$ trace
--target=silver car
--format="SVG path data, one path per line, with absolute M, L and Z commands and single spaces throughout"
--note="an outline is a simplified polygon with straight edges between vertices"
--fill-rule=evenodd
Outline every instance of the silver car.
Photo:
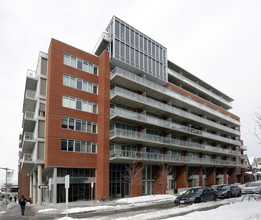
M 247 184 L 241 189 L 241 190 L 243 194 L 247 194 L 260 193 L 261 189 L 261 182 L 251 182 Z

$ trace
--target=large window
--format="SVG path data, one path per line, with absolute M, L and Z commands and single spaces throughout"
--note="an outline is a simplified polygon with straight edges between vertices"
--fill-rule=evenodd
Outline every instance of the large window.
M 91 63 L 81 59 L 73 56 L 66 53 L 64 53 L 64 64 L 72 67 L 94 75 L 98 75 L 98 66 L 95 65 Z
M 96 134 L 97 132 L 97 123 L 89 121 L 78 119 L 67 117 L 62 117 L 62 128 L 67 129 L 79 131 L 83 132 L 92 133 Z
M 78 110 L 87 112 L 95 114 L 99 113 L 98 112 L 98 104 L 93 102 L 77 98 L 65 95 L 63 95 L 62 100 L 62 106 L 65 107 Z
M 63 77 L 63 85 L 66 86 L 77 89 L 94 94 L 98 95 L 98 85 L 94 83 L 81 79 L 82 78 L 77 78 L 73 76 L 66 74 L 64 74 Z
M 65 139 L 61 139 L 61 150 L 64 151 L 78 152 L 83 153 L 97 153 L 97 143 L 93 142 L 83 141 L 79 140 Z

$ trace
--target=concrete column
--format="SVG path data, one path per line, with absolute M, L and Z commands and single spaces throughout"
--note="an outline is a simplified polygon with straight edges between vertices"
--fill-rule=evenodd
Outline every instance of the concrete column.
M 33 196 L 33 177 L 34 176 L 30 175 L 29 188 L 29 197 L 32 198 Z
M 36 171 L 33 171 L 33 204 L 36 204 L 37 202 L 37 190 L 36 175 Z
M 52 191 L 52 196 L 53 194 L 52 201 L 53 203 L 57 203 L 57 168 L 55 167 L 53 171 L 52 186 L 53 184 Z
M 38 205 L 42 205 L 42 189 L 41 189 L 38 187 L 42 185 L 42 165 L 38 165 L 38 178 L 37 193 L 37 203 Z

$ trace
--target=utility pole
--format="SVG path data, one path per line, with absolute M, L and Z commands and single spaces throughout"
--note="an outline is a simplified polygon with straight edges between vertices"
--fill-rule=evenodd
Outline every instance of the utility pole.
M 10 170 L 14 171 L 15 170 L 5 167 L 7 168 L 4 168 L 0 167 L 0 169 L 2 169 L 6 171 L 6 180 L 5 189 L 5 193 L 6 207 L 7 205 L 7 171 Z

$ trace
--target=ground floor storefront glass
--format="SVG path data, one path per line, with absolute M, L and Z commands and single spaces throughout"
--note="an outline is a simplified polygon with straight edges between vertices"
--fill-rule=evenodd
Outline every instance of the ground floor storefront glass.
M 142 194 L 145 195 L 153 195 L 155 192 L 155 166 L 144 165 L 142 172 Z
M 92 188 L 90 183 L 82 183 L 80 184 L 70 184 L 69 192 L 69 196 L 68 198 L 69 202 L 85 200 L 91 200 L 91 196 L 93 196 L 92 200 L 93 200 L 96 198 L 94 197 L 95 193 L 95 187 L 93 188 L 93 192 L 91 192 Z M 63 184 L 57 184 L 57 203 L 59 203 L 66 202 L 65 185 Z
M 70 182 L 69 193 L 68 198 L 69 202 L 84 200 L 88 200 L 95 199 L 96 186 L 95 181 L 95 169 L 83 168 L 58 168 L 57 171 L 57 176 L 58 178 L 67 176 L 68 174 L 70 177 Z M 57 186 L 57 203 L 65 202 L 66 200 L 65 187 L 64 183 L 58 183 Z M 93 189 L 91 186 L 91 182 L 93 182 Z
M 119 164 L 110 164 L 110 178 L 109 189 L 110 199 L 117 198 L 129 197 L 129 185 L 125 178 L 124 177 L 125 165 Z

